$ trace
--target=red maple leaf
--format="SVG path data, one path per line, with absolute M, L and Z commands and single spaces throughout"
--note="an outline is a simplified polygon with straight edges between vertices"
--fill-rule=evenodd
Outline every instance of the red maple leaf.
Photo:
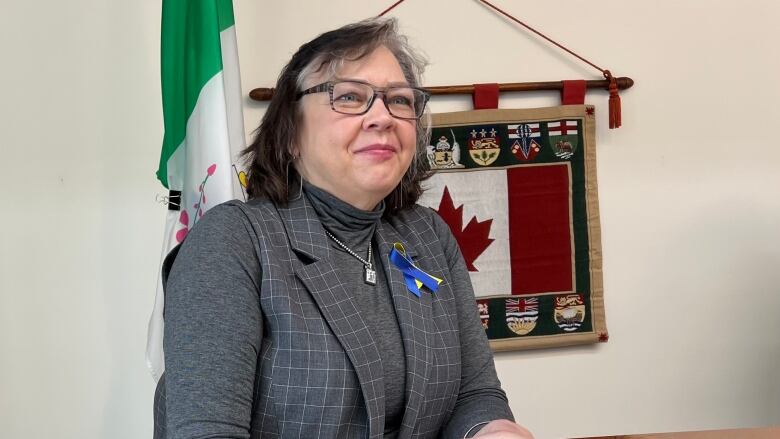
M 455 207 L 446 185 L 437 212 L 450 228 L 460 248 L 469 271 L 478 271 L 473 263 L 495 239 L 489 238 L 490 229 L 492 224 L 492 219 L 477 222 L 476 217 L 472 217 L 468 224 L 463 229 L 463 205 Z

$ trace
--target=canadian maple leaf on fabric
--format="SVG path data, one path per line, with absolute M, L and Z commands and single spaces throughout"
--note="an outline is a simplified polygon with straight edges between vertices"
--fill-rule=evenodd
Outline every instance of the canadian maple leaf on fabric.
M 434 209 L 450 228 L 460 248 L 469 271 L 478 271 L 474 265 L 474 262 L 494 240 L 489 236 L 492 220 L 478 221 L 476 217 L 472 217 L 464 229 L 463 226 L 463 205 L 455 207 L 447 187 L 445 186 L 440 204 L 438 209 Z

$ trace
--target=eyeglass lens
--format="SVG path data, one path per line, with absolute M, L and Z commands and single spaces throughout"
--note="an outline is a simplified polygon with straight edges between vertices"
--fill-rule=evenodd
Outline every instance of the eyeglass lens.
M 369 85 L 356 82 L 345 81 L 334 83 L 331 91 L 332 95 L 332 104 L 335 111 L 347 114 L 359 114 L 365 112 L 374 95 L 374 89 Z M 393 116 L 411 119 L 419 117 L 422 113 L 426 99 L 423 91 L 408 87 L 391 87 L 379 95 L 384 95 L 384 101 L 389 111 Z

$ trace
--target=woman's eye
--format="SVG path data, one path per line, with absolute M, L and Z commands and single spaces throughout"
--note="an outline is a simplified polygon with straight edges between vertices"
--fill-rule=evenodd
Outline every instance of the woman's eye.
M 389 103 L 393 105 L 398 105 L 411 106 L 413 101 L 409 98 L 404 96 L 394 96 L 389 99 Z
M 334 99 L 336 100 L 344 102 L 359 102 L 363 101 L 359 94 L 355 93 L 347 93 L 339 95 Z

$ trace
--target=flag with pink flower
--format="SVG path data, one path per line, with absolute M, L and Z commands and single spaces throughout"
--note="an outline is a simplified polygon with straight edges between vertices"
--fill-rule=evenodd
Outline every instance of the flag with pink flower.
M 198 198 L 196 203 L 191 206 L 194 211 L 191 223 L 190 220 L 190 216 L 187 208 L 182 209 L 180 206 L 179 223 L 179 228 L 175 235 L 176 244 L 183 242 L 191 226 L 194 226 L 197 221 L 201 218 L 209 206 L 206 196 L 205 188 L 209 178 L 214 175 L 217 167 L 217 164 L 212 164 L 206 171 L 203 181 L 199 184 L 197 194 Z
M 239 70 L 232 0 L 212 0 L 193 2 L 185 0 L 164 0 L 162 6 L 161 68 L 163 113 L 165 131 L 157 176 L 162 185 L 170 191 L 161 260 L 177 245 L 183 242 L 188 234 L 212 207 L 228 200 L 245 198 L 238 165 L 238 156 L 245 145 Z M 154 309 L 150 318 L 147 345 L 147 362 L 154 378 L 159 379 L 164 369 L 164 356 L 162 345 L 164 327 L 163 318 L 164 298 L 159 271 Z

